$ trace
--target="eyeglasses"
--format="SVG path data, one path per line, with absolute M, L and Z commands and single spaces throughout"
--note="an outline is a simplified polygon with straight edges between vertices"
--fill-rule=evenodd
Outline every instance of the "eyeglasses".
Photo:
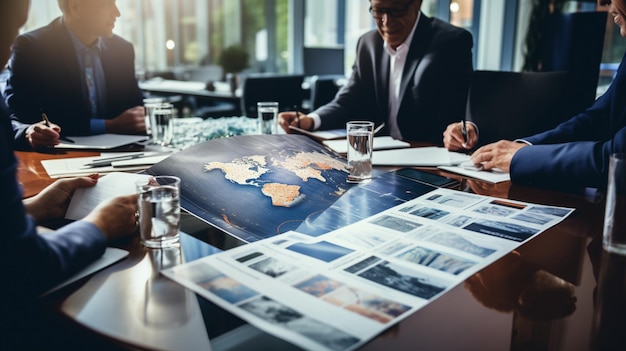
M 372 8 L 370 5 L 369 11 L 375 19 L 382 19 L 385 14 L 386 14 L 390 17 L 398 18 L 406 16 L 413 0 L 410 0 L 407 4 L 402 7 L 384 8 Z

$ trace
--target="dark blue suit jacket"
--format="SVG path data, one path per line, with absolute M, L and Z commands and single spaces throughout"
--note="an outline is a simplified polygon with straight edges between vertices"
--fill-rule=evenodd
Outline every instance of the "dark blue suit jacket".
M 1 278 L 2 284 L 0 284 L 3 316 L 21 301 L 33 301 L 35 297 L 103 254 L 107 244 L 105 236 L 94 224 L 84 221 L 74 222 L 54 232 L 41 235 L 37 233 L 35 221 L 25 211 L 22 201 L 22 190 L 16 179 L 17 161 L 13 151 L 13 133 L 9 119 L 4 109 L 0 109 L 0 195 L 0 222 L 2 226 L 0 233 L 4 249 L 0 255 Z
M 626 153 L 626 76 L 625 55 L 614 79 L 606 93 L 595 101 L 591 107 L 551 130 L 523 139 L 533 144 L 517 151 L 512 160 L 510 168 L 511 180 L 516 183 L 553 186 L 592 187 L 602 188 L 606 186 L 608 176 L 609 156 L 613 153 Z
M 460 121 L 465 114 L 467 94 L 473 69 L 472 60 L 472 50 L 473 42 L 471 34 L 467 31 L 435 18 L 429 18 L 422 13 L 415 31 L 406 61 L 400 88 L 400 102 L 397 119 L 399 128 L 404 139 L 412 141 L 421 141 L 442 144 L 442 132 L 451 123 Z M 377 125 L 388 121 L 388 102 L 389 56 L 383 47 L 384 41 L 377 31 L 373 30 L 363 35 L 357 45 L 357 54 L 351 77 L 332 102 L 321 107 L 314 112 L 319 114 L 322 122 L 320 128 L 325 129 L 345 128 L 345 123 L 349 120 L 372 120 Z
M 28 125 L 41 120 L 41 108 L 45 111 L 52 122 L 60 125 L 65 135 L 88 135 L 90 131 L 90 117 L 89 101 L 72 40 L 59 17 L 45 27 L 20 35 L 13 45 L 9 68 L 10 74 L 4 94 L 4 98 L 9 108 L 16 132 L 16 146 L 21 149 L 26 147 L 24 132 Z M 135 76 L 134 51 L 132 44 L 115 35 L 110 38 L 103 38 L 104 42 L 101 58 L 106 82 L 106 98 L 104 109 L 98 118 L 109 119 L 114 118 L 127 109 L 143 104 L 142 95 Z

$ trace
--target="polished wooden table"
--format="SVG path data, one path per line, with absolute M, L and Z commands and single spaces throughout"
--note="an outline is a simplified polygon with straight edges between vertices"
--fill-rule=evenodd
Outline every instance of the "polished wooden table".
M 577 208 L 566 220 L 519 247 L 517 251 L 492 264 L 364 346 L 364 350 L 401 350 L 410 349 L 435 350 L 592 350 L 592 343 L 609 340 L 621 334 L 626 323 L 626 259 L 603 252 L 597 238 L 601 235 L 604 204 L 601 198 L 589 198 L 580 193 L 560 192 L 514 185 L 509 182 L 490 184 L 435 170 L 431 171 L 461 180 L 460 190 L 528 202 Z M 210 302 L 160 275 L 161 269 L 202 257 L 243 243 L 188 215 L 184 215 L 181 227 L 181 246 L 169 249 L 149 250 L 140 245 L 138 237 L 115 245 L 130 251 L 128 258 L 44 298 L 42 304 L 72 323 L 77 332 L 92 335 L 100 342 L 127 349 L 208 349 L 219 350 L 298 349 L 293 345 L 267 334 L 224 311 Z M 47 176 L 40 163 L 41 159 L 95 155 L 95 153 L 71 152 L 64 154 L 49 154 L 17 152 L 20 163 L 18 175 L 26 196 L 32 196 L 53 181 Z

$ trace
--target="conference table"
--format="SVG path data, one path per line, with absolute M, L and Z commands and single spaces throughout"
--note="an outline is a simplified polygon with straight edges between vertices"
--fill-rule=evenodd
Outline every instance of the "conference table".
M 493 184 L 426 167 L 426 170 L 460 180 L 457 190 L 527 202 L 575 208 L 575 212 L 562 222 L 535 237 L 430 303 L 363 346 L 362 350 L 590 350 L 594 344 L 615 341 L 626 322 L 626 258 L 607 254 L 600 247 L 605 202 L 601 197 L 591 197 L 577 191 L 558 191 L 522 186 L 506 182 Z M 245 244 L 189 214 L 182 215 L 180 246 L 152 250 L 143 247 L 136 236 L 111 245 L 129 251 L 129 257 L 41 298 L 41 305 L 67 323 L 74 333 L 80 333 L 96 343 L 118 349 L 199 350 L 289 350 L 298 348 L 247 323 L 193 292 L 159 274 L 160 270 Z M 35 195 L 54 180 L 49 178 L 40 160 L 69 157 L 96 156 L 96 152 L 66 151 L 58 153 L 15 152 L 19 160 L 18 177 L 26 197 Z M 375 174 L 386 172 L 390 168 L 376 168 Z

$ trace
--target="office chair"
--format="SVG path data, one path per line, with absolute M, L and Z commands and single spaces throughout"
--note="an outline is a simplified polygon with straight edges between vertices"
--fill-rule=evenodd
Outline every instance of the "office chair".
M 569 105 L 577 112 L 589 107 L 595 101 L 603 49 L 606 28 L 607 12 L 601 11 L 591 12 L 555 13 L 547 16 L 542 33 L 544 34 L 541 59 L 542 63 L 541 72 L 558 71 L 570 71 L 571 87 Z
M 512 140 L 529 136 L 549 129 L 573 116 L 571 109 L 567 104 L 571 90 L 571 78 L 567 72 L 519 72 L 487 71 L 477 70 L 473 74 L 467 101 L 466 119 L 475 122 L 479 128 L 479 139 L 477 147 L 503 139 Z
M 346 77 L 343 75 L 315 75 L 310 77 L 310 99 L 311 111 L 312 111 L 329 102 L 332 101 L 339 90 L 345 83 Z
M 303 100 L 304 96 L 302 86 L 304 75 L 268 74 L 251 73 L 243 77 L 242 87 L 241 104 L 241 111 L 243 115 L 253 118 L 257 118 L 257 109 L 256 104 L 260 101 L 275 101 L 279 103 L 279 111 L 291 110 L 294 108 L 302 109 Z

